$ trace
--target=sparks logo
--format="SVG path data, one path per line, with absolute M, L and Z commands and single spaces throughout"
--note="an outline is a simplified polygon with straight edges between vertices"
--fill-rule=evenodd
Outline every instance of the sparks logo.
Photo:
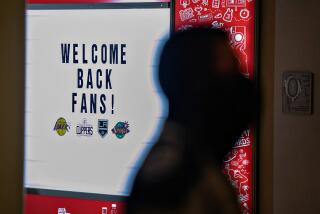
M 129 128 L 129 124 L 126 120 L 125 122 L 118 122 L 112 130 L 112 133 L 116 135 L 116 137 L 120 139 L 124 138 L 125 135 L 130 132 Z

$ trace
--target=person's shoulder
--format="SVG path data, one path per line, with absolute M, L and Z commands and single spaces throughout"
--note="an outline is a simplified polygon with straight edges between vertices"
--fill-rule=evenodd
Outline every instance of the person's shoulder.
M 201 175 L 199 179 L 194 187 L 190 192 L 188 201 L 190 202 L 191 209 L 195 209 L 201 207 L 205 208 L 202 213 L 215 213 L 223 210 L 222 214 L 223 213 L 232 214 L 239 214 L 240 212 L 239 205 L 237 201 L 235 191 L 227 179 L 223 174 L 219 168 L 213 165 L 205 164 L 201 171 Z
M 166 122 L 159 138 L 147 156 L 139 171 L 139 178 L 148 181 L 152 181 L 154 182 L 158 180 L 163 179 L 173 173 L 179 168 L 183 161 L 184 147 L 184 129 L 178 124 L 174 122 Z
M 178 204 L 186 186 L 184 182 L 186 171 L 184 160 L 184 147 L 183 138 L 180 132 L 181 131 L 178 125 L 171 123 L 166 123 L 159 139 L 148 154 L 138 172 L 133 182 L 130 196 L 127 201 L 128 213 L 143 213 L 141 210 L 149 209 L 154 210 L 158 209 L 163 210 L 173 209 Z

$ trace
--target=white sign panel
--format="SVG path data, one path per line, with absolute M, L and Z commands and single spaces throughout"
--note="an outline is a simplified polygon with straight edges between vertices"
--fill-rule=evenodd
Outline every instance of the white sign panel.
M 165 8 L 156 9 L 129 9 L 27 10 L 27 28 L 26 115 L 26 170 L 25 187 L 117 195 L 128 195 L 127 182 L 137 169 L 139 162 L 154 142 L 159 132 L 166 113 L 166 104 L 156 83 L 157 60 L 162 43 L 168 38 L 170 25 L 170 9 Z

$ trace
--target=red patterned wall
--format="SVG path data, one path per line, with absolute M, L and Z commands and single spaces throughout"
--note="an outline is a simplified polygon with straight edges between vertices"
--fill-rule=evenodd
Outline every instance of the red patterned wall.
M 175 0 L 175 30 L 182 30 L 197 26 L 208 26 L 214 29 L 222 29 L 229 33 L 230 43 L 238 57 L 244 75 L 250 79 L 254 79 L 254 54 L 255 32 L 255 0 Z M 237 190 L 240 203 L 244 214 L 248 214 L 253 212 L 253 196 L 254 192 L 253 179 L 253 129 L 246 130 L 238 142 L 235 147 L 225 160 L 224 171 L 230 180 L 232 184 Z

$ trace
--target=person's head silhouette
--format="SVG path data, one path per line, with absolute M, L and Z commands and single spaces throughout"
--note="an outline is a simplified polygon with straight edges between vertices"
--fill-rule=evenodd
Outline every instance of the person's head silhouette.
M 217 30 L 202 28 L 196 28 L 189 30 L 176 33 L 168 40 L 164 47 L 160 58 L 159 73 L 159 78 L 160 84 L 169 102 L 169 119 L 180 123 L 188 129 L 188 133 L 193 136 L 192 140 L 193 148 L 201 152 L 201 156 L 205 153 L 219 163 L 230 150 L 240 135 L 245 130 L 255 114 L 255 98 L 254 94 L 253 83 L 241 74 L 238 61 L 233 51 L 229 45 L 229 41 L 225 32 Z

